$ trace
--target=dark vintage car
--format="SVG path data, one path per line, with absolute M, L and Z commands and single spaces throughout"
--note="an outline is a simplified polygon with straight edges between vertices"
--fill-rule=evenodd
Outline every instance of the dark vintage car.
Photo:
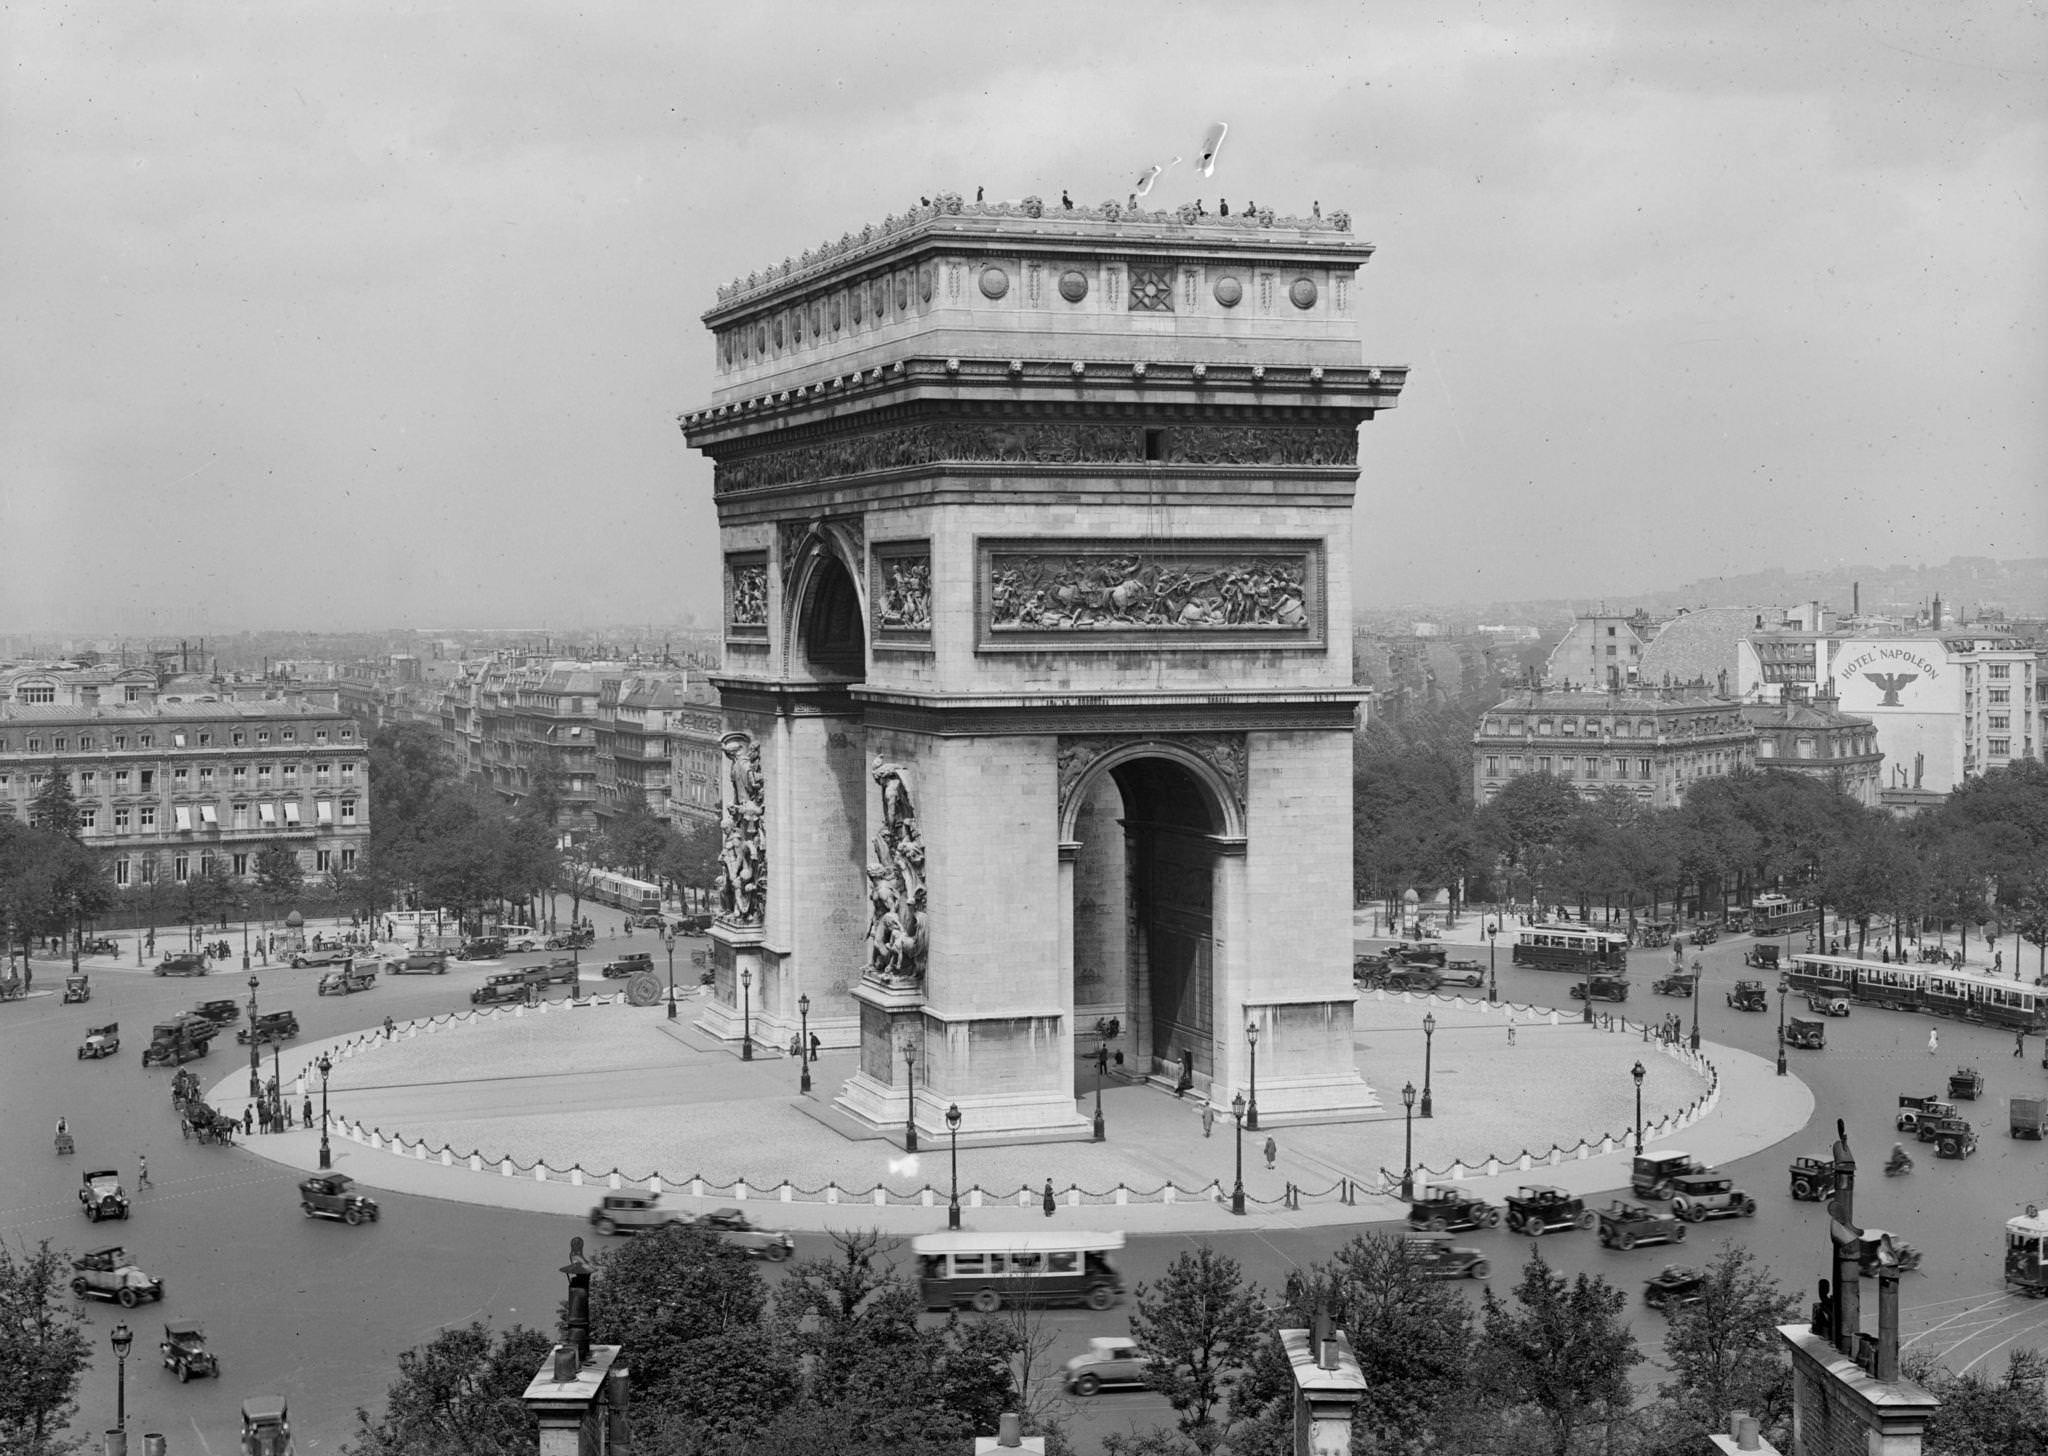
M 1705 1276 L 1697 1269 L 1688 1266 L 1666 1265 L 1660 1272 L 1645 1282 L 1644 1302 L 1651 1309 L 1665 1313 L 1674 1308 L 1697 1303 L 1704 1297 Z
M 1389 966 L 1379 983 L 1389 991 L 1425 994 L 1434 992 L 1443 982 L 1443 976 L 1432 966 L 1421 964 L 1394 964 Z
M 164 1296 L 164 1281 L 148 1275 L 131 1261 L 121 1246 L 110 1246 L 74 1257 L 71 1261 L 73 1272 L 69 1287 L 78 1298 L 95 1298 L 118 1302 L 125 1308 L 134 1308 L 144 1299 L 161 1301 Z
M 1790 1020 L 1785 1032 L 1785 1042 L 1787 1046 L 1806 1049 L 1825 1049 L 1826 1033 L 1825 1022 L 1816 1019 L 1795 1017 Z
M 1574 983 L 1570 989 L 1572 999 L 1618 1002 L 1626 1001 L 1629 990 L 1629 982 L 1623 976 L 1592 975 L 1585 980 Z
M 1674 1178 L 1671 1206 L 1674 1215 L 1695 1223 L 1713 1218 L 1754 1216 L 1758 1208 L 1755 1200 L 1737 1187 L 1731 1177 L 1717 1172 L 1709 1172 Z
M 160 1348 L 164 1368 L 174 1372 L 181 1383 L 203 1376 L 220 1377 L 218 1357 L 207 1348 L 205 1330 L 197 1321 L 166 1322 Z
M 1782 947 L 1774 942 L 1754 944 L 1744 955 L 1744 964 L 1749 967 L 1762 970 L 1773 971 L 1780 970 Z
M 1594 1212 L 1586 1208 L 1582 1199 L 1572 1196 L 1562 1189 L 1544 1185 L 1525 1185 L 1506 1199 L 1506 1223 L 1511 1231 L 1535 1237 L 1552 1231 L 1593 1228 L 1597 1220 Z
M 536 985 L 559 984 L 576 984 L 580 975 L 578 963 L 572 959 L 558 957 L 542 965 L 527 967 L 519 973 L 527 983 Z
M 155 1037 L 142 1051 L 141 1066 L 163 1065 L 174 1066 L 209 1056 L 211 1048 L 210 1039 L 182 1035 L 170 1038 Z
M 77 1059 L 99 1059 L 115 1055 L 120 1049 L 119 1028 L 118 1022 L 90 1027 L 86 1036 L 77 1050 Z
M 1484 1201 L 1449 1185 L 1430 1185 L 1412 1202 L 1406 1219 L 1412 1229 L 1426 1229 L 1431 1232 L 1489 1227 L 1499 1224 L 1501 1212 Z
M 378 1220 L 379 1210 L 375 1200 L 353 1191 L 353 1181 L 346 1175 L 331 1172 L 316 1174 L 300 1182 L 301 1207 L 306 1216 L 338 1219 L 352 1225 Z
M 158 976 L 189 975 L 203 976 L 210 973 L 211 964 L 208 957 L 194 953 L 179 953 L 165 955 L 152 973 Z
M 1412 1235 L 1403 1239 L 1405 1260 L 1425 1277 L 1442 1279 L 1461 1278 L 1486 1279 L 1490 1274 L 1490 1264 L 1480 1249 L 1453 1245 L 1447 1238 L 1424 1235 Z
M 252 1395 L 241 1402 L 242 1427 L 240 1456 L 292 1456 L 293 1446 L 286 1399 L 282 1396 L 266 1395 Z
M 707 914 L 689 914 L 676 917 L 673 922 L 677 934 L 695 936 L 707 934 L 711 926 L 713 917 Z
M 1835 1189 L 1836 1177 L 1834 1168 L 1831 1160 L 1800 1155 L 1792 1161 L 1789 1170 L 1791 1196 L 1800 1201 L 1819 1201 L 1831 1196 Z
M 296 1038 L 300 1030 L 295 1013 L 289 1009 L 280 1011 L 259 1013 L 249 1026 L 239 1029 L 236 1034 L 237 1042 L 245 1045 L 253 1042 L 259 1044 Z
M 544 942 L 544 948 L 550 951 L 575 950 L 589 947 L 595 940 L 594 931 L 579 928 L 549 935 Z
M 1843 1017 L 1851 1014 L 1851 1004 L 1847 996 L 1838 993 L 1820 992 L 1808 992 L 1805 997 L 1808 1008 L 1816 1014 L 1829 1017 Z
M 520 972 L 508 972 L 493 975 L 482 985 L 472 990 L 469 999 L 473 1005 L 505 1004 L 526 1001 L 529 995 L 527 978 Z
M 1956 1117 L 1956 1107 L 1951 1103 L 1934 1097 L 1900 1096 L 1898 1102 L 1900 1110 L 1895 1119 L 1896 1130 L 1913 1132 L 1919 1142 L 1932 1142 L 1936 1135 L 1935 1128 L 1941 1121 Z
M 1669 921 L 1645 921 L 1638 926 L 1636 932 L 1636 944 L 1649 948 L 1659 948 L 1668 946 L 1671 942 L 1675 926 Z
M 1697 978 L 1690 973 L 1680 972 L 1666 976 L 1653 983 L 1652 989 L 1655 994 L 1685 998 L 1689 998 L 1694 995 Z
M 235 999 L 216 999 L 200 1003 L 192 1013 L 209 1021 L 217 1026 L 235 1023 L 241 1017 L 241 1004 Z
M 347 995 L 375 988 L 376 980 L 376 967 L 371 964 L 348 964 L 323 975 L 317 985 L 316 993 L 323 996 L 332 994 Z
M 1975 1067 L 1962 1066 L 1948 1077 L 1948 1096 L 1951 1101 L 1977 1100 L 1981 1097 L 1984 1086 L 1984 1077 Z
M 301 969 L 316 966 L 338 966 L 354 958 L 357 953 L 356 947 L 342 945 L 332 945 L 319 948 L 303 948 L 293 953 L 290 959 L 290 966 Z
M 120 947 L 113 939 L 106 937 L 85 938 L 80 944 L 80 954 L 85 955 L 120 955 Z
M 1924 1139 L 1935 1143 L 1936 1156 L 1949 1159 L 1964 1159 L 1978 1151 L 1978 1137 L 1970 1123 L 1959 1117 L 1946 1117 L 1932 1123 L 1932 1135 Z
M 1414 964 L 1444 966 L 1448 958 L 1446 948 L 1441 942 L 1429 941 L 1414 943 L 1403 941 L 1390 946 L 1386 953 L 1390 961 L 1398 961 Z
M 688 1213 L 661 1204 L 661 1194 L 644 1191 L 623 1191 L 603 1194 L 599 1204 L 591 1209 L 588 1219 L 597 1232 L 607 1236 L 653 1228 L 685 1226 L 693 1220 Z
M 1717 942 L 1722 933 L 1720 923 L 1711 921 L 1704 921 L 1695 925 L 1691 931 L 1695 945 L 1703 947 Z
M 83 973 L 67 977 L 62 995 L 62 1002 L 67 1004 L 88 1002 L 91 998 L 90 977 Z
M 1687 1153 L 1674 1150 L 1636 1156 L 1632 1164 L 1631 1187 L 1637 1197 L 1661 1199 L 1671 1196 L 1673 1183 L 1678 1178 L 1706 1171 L 1705 1166 Z
M 449 956 L 443 950 L 415 950 L 386 960 L 384 967 L 385 972 L 392 975 L 409 974 L 446 974 Z
M 111 1218 L 127 1219 L 129 1212 L 129 1199 L 121 1185 L 117 1170 L 105 1169 L 83 1173 L 78 1198 L 90 1221 L 95 1222 Z
M 502 937 L 477 937 L 465 941 L 455 953 L 458 960 L 484 960 L 501 958 L 506 952 L 506 943 Z
M 1731 1008 L 1747 1012 L 1768 1012 L 1768 995 L 1762 983 L 1756 980 L 1740 980 L 1727 995 L 1727 1004 Z
M 758 1227 L 739 1208 L 727 1207 L 708 1212 L 695 1220 L 698 1226 L 717 1233 L 722 1241 L 754 1257 L 777 1263 L 793 1255 L 795 1245 L 792 1237 L 786 1230 L 771 1230 Z
M 651 953 L 641 952 L 629 952 L 605 963 L 600 970 L 604 979 L 623 979 L 644 971 L 650 973 L 653 969 L 653 959 Z
M 1599 1240 L 1603 1247 L 1628 1250 L 1642 1244 L 1683 1241 L 1686 1235 L 1686 1225 L 1673 1214 L 1657 1212 L 1643 1205 L 1616 1200 L 1599 1212 Z

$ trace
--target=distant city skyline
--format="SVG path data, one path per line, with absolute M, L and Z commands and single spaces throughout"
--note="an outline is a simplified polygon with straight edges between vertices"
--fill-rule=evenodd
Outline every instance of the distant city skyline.
M 11 344 L 0 370 L 0 632 L 107 633 L 524 621 L 558 633 L 649 617 L 715 621 L 718 571 L 708 463 L 685 446 L 674 417 L 709 400 L 712 344 L 697 320 L 719 285 L 944 190 L 1121 201 L 1148 166 L 1191 155 L 1212 120 L 1232 127 L 1212 178 L 1169 167 L 1151 200 L 1348 209 L 1378 252 L 1359 277 L 1366 359 L 1412 366 L 1401 404 L 1361 431 L 1359 608 L 1645 594 L 1673 581 L 1963 556 L 2032 557 L 2048 542 L 2048 351 L 2042 348 L 2048 221 L 2033 200 L 2048 164 L 2048 31 L 2035 7 L 1457 6 L 1412 12 L 1309 5 L 1266 12 L 1200 2 L 1157 13 L 1078 6 L 672 7 L 642 1 L 572 16 L 542 9 L 373 5 L 95 14 L 29 4 L 0 20 L 16 70 L 0 102 L 0 287 Z

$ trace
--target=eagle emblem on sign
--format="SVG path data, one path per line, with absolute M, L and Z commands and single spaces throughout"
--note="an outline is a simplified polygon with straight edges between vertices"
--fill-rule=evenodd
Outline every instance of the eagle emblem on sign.
M 1918 673 L 1865 673 L 1866 679 L 1884 694 L 1879 707 L 1901 706 L 1900 693 L 1907 685 L 1918 679 Z

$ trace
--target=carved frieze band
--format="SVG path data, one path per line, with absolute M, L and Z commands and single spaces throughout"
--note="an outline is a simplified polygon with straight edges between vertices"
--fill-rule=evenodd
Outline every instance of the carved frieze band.
M 929 639 L 932 622 L 932 561 L 929 541 L 876 543 L 873 554 L 873 578 L 869 597 L 873 605 L 873 626 L 878 639 L 899 639 L 918 643 Z
M 1186 425 L 1147 430 L 1144 426 L 1066 423 L 930 423 L 872 431 L 829 441 L 758 453 L 717 464 L 714 493 L 728 494 L 885 470 L 951 463 L 1084 464 L 1120 465 L 1146 463 L 1264 467 L 1354 466 L 1357 462 L 1357 434 L 1351 427 Z M 1147 433 L 1154 437 L 1148 457 Z
M 1058 741 L 1057 758 L 1060 823 L 1065 824 L 1072 797 L 1091 769 L 1106 754 L 1129 745 L 1148 743 L 1170 744 L 1205 761 L 1217 774 L 1243 819 L 1246 811 L 1248 773 L 1248 746 L 1244 733 L 1193 733 L 1165 735 L 1061 735 Z
M 984 646 L 1034 642 L 1071 644 L 1078 638 L 1099 636 L 1157 646 L 1184 640 L 1191 644 L 1272 639 L 1320 642 L 1322 633 L 1320 542 L 1098 540 L 1080 548 L 1065 539 L 981 542 L 981 639 Z
M 725 558 L 725 625 L 728 636 L 765 637 L 768 623 L 768 567 L 765 551 L 728 553 Z

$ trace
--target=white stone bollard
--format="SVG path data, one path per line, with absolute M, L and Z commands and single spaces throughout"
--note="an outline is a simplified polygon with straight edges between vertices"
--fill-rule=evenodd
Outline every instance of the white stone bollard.
M 837 1205 L 840 1201 L 840 1192 L 835 1183 L 829 1183 L 826 1190 L 826 1204 L 831 1205 Z
M 1128 1205 L 1129 1200 L 1127 1187 L 1119 1183 L 1115 1191 L 1115 1203 L 1120 1206 Z
M 615 1168 L 608 1176 L 607 1186 L 614 1191 L 622 1188 L 622 1176 Z
M 583 1186 L 584 1176 L 580 1164 L 571 1166 L 570 1175 L 571 1186 L 579 1187 Z
M 690 1183 L 690 1197 L 704 1197 L 703 1182 L 701 1177 L 694 1177 Z
M 534 1180 L 538 1182 L 546 1182 L 548 1178 L 548 1171 L 544 1162 L 537 1162 L 533 1171 Z
M 920 1193 L 921 1205 L 928 1208 L 934 1206 L 934 1192 L 928 1184 Z
M 440 1161 L 443 1167 L 453 1167 L 453 1161 L 452 1150 L 446 1147 L 441 1150 L 440 1157 Z
M 509 1178 L 513 1175 L 514 1170 L 512 1161 L 508 1156 L 500 1161 L 500 1170 L 501 1176 Z
M 746 1180 L 742 1179 L 736 1183 L 733 1196 L 737 1200 L 744 1201 L 750 1196 Z
M 657 1174 L 649 1177 L 646 1181 L 646 1189 L 649 1193 L 659 1195 L 663 1190 L 661 1177 Z
M 793 1187 L 786 1179 L 780 1186 L 779 1195 L 782 1203 L 793 1203 Z
M 873 1206 L 882 1207 L 886 1205 L 886 1194 L 884 1189 L 879 1186 L 873 1190 L 872 1198 Z
M 979 1208 L 983 1206 L 983 1197 L 981 1188 L 977 1185 L 970 1190 L 969 1201 L 969 1207 Z
M 473 1152 L 467 1159 L 470 1171 L 481 1171 L 481 1159 L 479 1153 Z

